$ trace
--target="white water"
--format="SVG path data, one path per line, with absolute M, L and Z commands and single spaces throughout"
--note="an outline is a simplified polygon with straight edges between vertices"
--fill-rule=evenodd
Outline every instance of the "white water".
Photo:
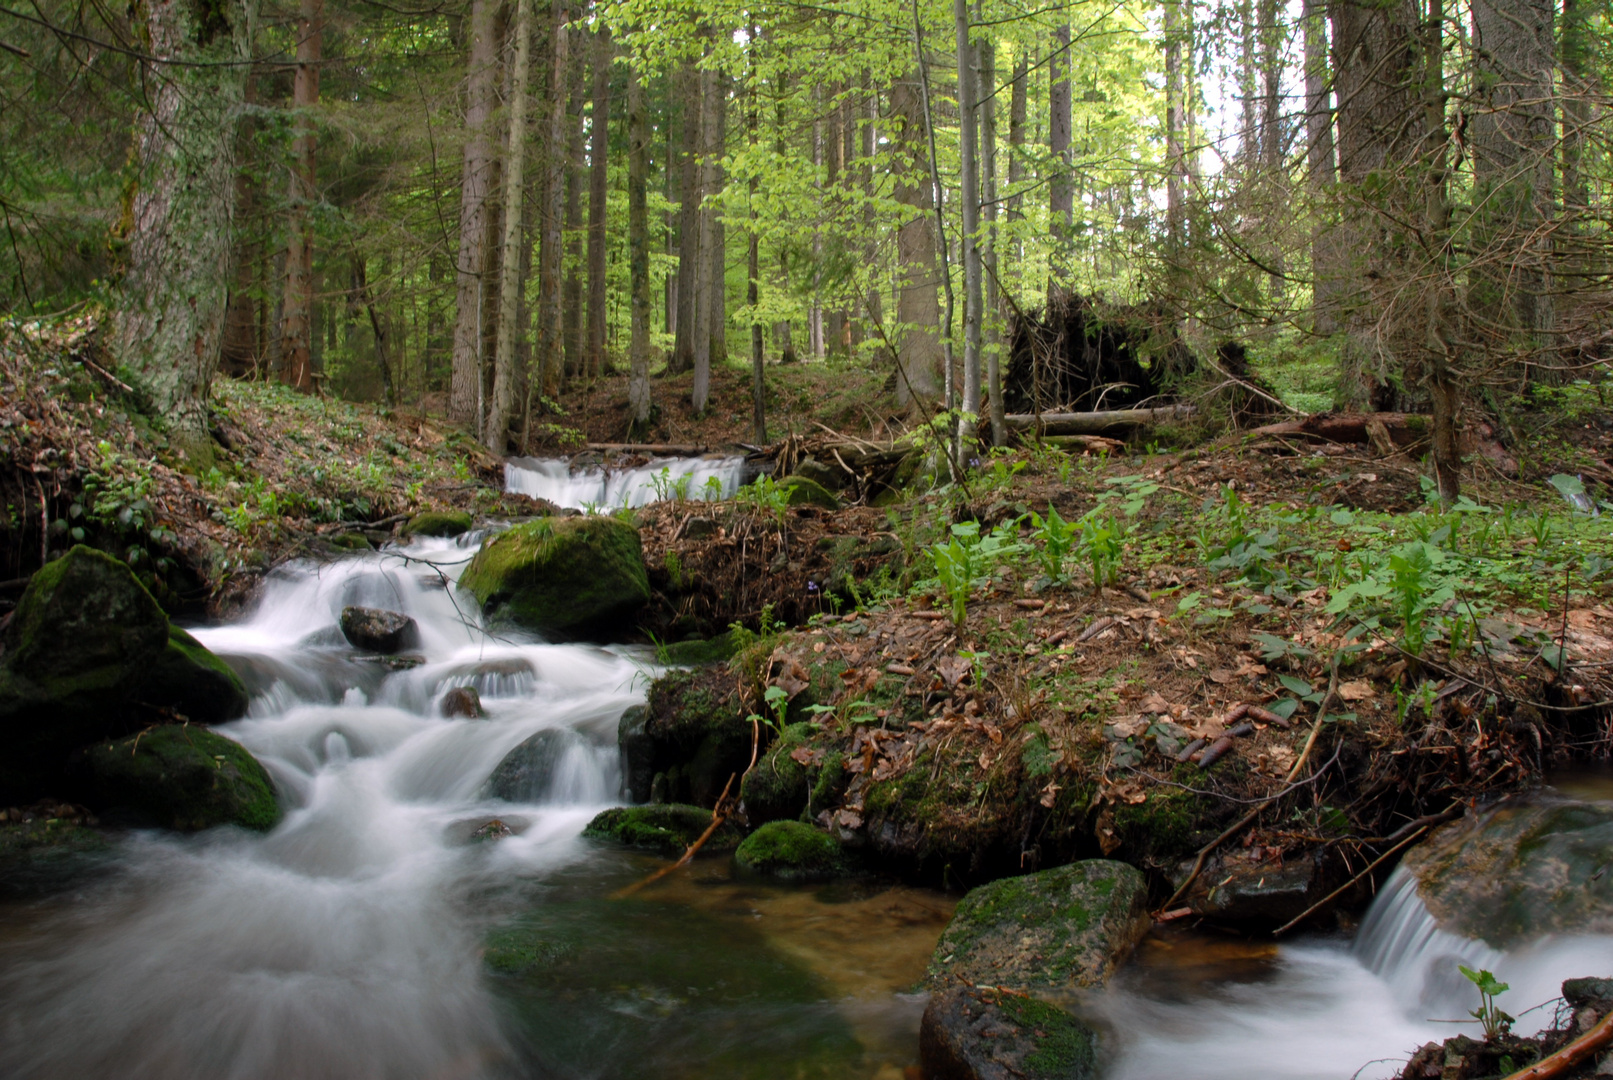
M 1548 938 L 1505 954 L 1438 929 L 1421 901 L 1409 874 L 1396 870 L 1372 906 L 1354 942 L 1313 942 L 1280 947 L 1274 959 L 1242 977 L 1225 979 L 1189 994 L 1162 992 L 1157 980 L 1125 972 L 1095 1006 L 1114 1023 L 1122 1048 L 1112 1071 L 1113 1080 L 1177 1077 L 1238 1080 L 1254 1075 L 1291 1080 L 1333 1078 L 1395 1076 L 1417 1047 L 1461 1033 L 1481 1035 L 1478 1023 L 1444 1023 L 1465 1018 L 1480 1002 L 1475 988 L 1458 972 L 1458 964 L 1489 969 L 1510 986 L 1499 1005 L 1519 1016 L 1514 1030 L 1526 1035 L 1552 1025 L 1553 1008 L 1527 1010 L 1557 998 L 1565 978 L 1613 974 L 1613 939 L 1600 937 Z
M 0 1076 L 20 1078 L 116 1077 L 129 1080 L 474 1077 L 505 1076 L 515 1066 L 481 975 L 473 897 L 509 882 L 546 873 L 582 858 L 581 827 L 620 792 L 614 728 L 623 709 L 643 698 L 645 674 L 630 656 L 594 647 L 492 639 L 454 601 L 451 581 L 475 546 L 429 540 L 405 550 L 443 569 L 379 553 L 319 568 L 299 565 L 275 572 L 255 616 L 237 625 L 195 632 L 204 643 L 242 668 L 255 691 L 249 717 L 218 729 L 246 745 L 271 772 L 288 813 L 267 837 L 220 829 L 192 838 L 141 833 L 122 851 L 126 872 L 65 908 L 49 932 L 0 946 Z M 585 737 L 558 767 L 554 785 L 537 805 L 516 806 L 478 796 L 485 779 L 506 752 L 542 728 L 567 728 Z M 407 612 L 420 624 L 422 665 L 402 672 L 354 658 L 335 627 L 343 604 L 367 603 Z M 476 685 L 489 719 L 442 720 L 435 704 L 453 685 Z M 519 832 L 495 844 L 467 844 L 470 831 L 497 816 Z
M 657 486 L 667 492 L 687 478 L 685 497 L 696 500 L 730 499 L 740 485 L 744 469 L 743 456 L 656 459 L 643 466 L 621 470 L 595 467 L 573 472 L 569 459 L 510 458 L 506 462 L 505 491 L 548 500 L 559 506 L 579 509 L 592 508 L 605 511 L 647 505 L 663 497 Z

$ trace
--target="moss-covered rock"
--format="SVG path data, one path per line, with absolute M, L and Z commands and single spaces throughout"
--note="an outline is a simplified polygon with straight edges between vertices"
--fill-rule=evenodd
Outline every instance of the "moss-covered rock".
M 670 855 L 680 855 L 711 825 L 712 811 L 700 807 L 681 804 L 658 804 L 615 808 L 601 812 L 584 829 L 584 836 L 656 851 Z M 743 835 L 740 829 L 730 820 L 724 822 L 700 850 L 704 853 L 730 852 L 738 847 Z
M 823 831 L 797 821 L 776 820 L 765 824 L 741 843 L 735 853 L 735 864 L 741 870 L 789 881 L 822 880 L 846 875 L 851 870 L 839 842 Z
M 190 635 L 170 625 L 162 609 L 125 564 L 93 549 L 79 545 L 35 574 L 0 639 L 0 803 L 23 803 L 67 792 L 66 763 L 72 751 L 177 714 L 197 722 L 215 724 L 244 713 L 248 696 L 236 675 Z
M 83 874 L 103 865 L 110 857 L 113 848 L 99 830 L 72 820 L 53 818 L 40 818 L 33 821 L 0 825 L 0 894 L 32 894 L 50 892 L 69 885 Z
M 731 630 L 708 639 L 694 639 L 670 643 L 661 647 L 657 659 L 668 665 L 695 666 L 722 663 L 731 659 L 739 649 L 740 642 Z
M 651 684 L 643 714 L 629 710 L 619 729 L 628 790 L 634 801 L 684 802 L 711 807 L 731 777 L 743 774 L 750 761 L 753 730 L 737 691 L 734 675 L 718 667 L 669 672 Z
M 1087 1080 L 1098 1076 L 1096 1032 L 1086 1024 L 1063 1009 L 1042 1000 L 989 989 L 959 987 L 933 994 L 921 1019 L 920 1054 L 924 1076 L 939 1080 Z
M 461 511 L 447 511 L 435 510 L 420 512 L 405 522 L 400 531 L 403 536 L 454 537 L 467 533 L 473 526 L 473 519 L 469 513 Z
M 648 600 L 650 593 L 638 530 L 614 517 L 597 515 L 564 518 L 542 518 L 512 528 L 485 541 L 460 578 L 460 586 L 473 595 L 491 621 L 547 634 L 573 636 L 610 631 L 612 624 L 629 617 Z
M 788 726 L 754 768 L 746 774 L 741 786 L 741 798 L 747 816 L 753 824 L 798 818 L 807 807 L 813 779 L 806 766 L 792 758 L 793 752 L 807 746 L 816 728 L 808 722 Z M 816 756 L 822 758 L 821 749 Z
M 810 478 L 798 474 L 785 477 L 778 482 L 778 487 L 786 492 L 788 505 L 793 506 L 814 506 L 832 510 L 839 509 L 841 504 L 838 498 L 821 484 Z
M 354 551 L 374 550 L 374 545 L 364 533 L 357 531 L 349 531 L 335 534 L 327 538 L 327 542 L 333 547 L 341 550 Z
M 280 813 L 269 775 L 242 745 L 198 726 L 169 724 L 89 748 L 83 755 L 83 767 L 101 805 L 131 813 L 134 821 L 189 832 L 227 824 L 267 831 L 279 821 Z
M 926 977 L 937 989 L 958 980 L 971 985 L 1063 990 L 1102 985 L 1149 927 L 1146 883 L 1141 873 L 1126 864 L 1105 860 L 1089 860 L 1024 876 L 1003 879 L 970 891 L 962 900 L 936 946 Z

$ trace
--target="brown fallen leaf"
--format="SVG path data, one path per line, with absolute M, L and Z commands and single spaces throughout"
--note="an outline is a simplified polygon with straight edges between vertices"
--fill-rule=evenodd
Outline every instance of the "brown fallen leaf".
M 1370 683 L 1364 680 L 1342 682 L 1338 687 L 1338 695 L 1344 702 L 1355 702 L 1371 699 L 1377 695 Z
M 1171 710 L 1171 705 L 1156 691 L 1151 691 L 1144 698 L 1139 707 L 1140 712 L 1151 715 L 1168 714 Z
M 935 669 L 949 689 L 955 689 L 964 676 L 969 673 L 972 665 L 969 659 L 959 656 L 939 658 L 934 665 Z
M 825 753 L 822 749 L 803 746 L 798 746 L 788 755 L 792 760 L 806 767 L 813 768 L 821 765 Z
M 835 815 L 834 822 L 842 827 L 855 830 L 862 827 L 863 818 L 856 812 L 846 809 L 841 809 Z
M 1231 670 L 1223 668 L 1212 668 L 1207 673 L 1207 678 L 1211 681 L 1217 684 L 1224 685 L 1233 681 L 1237 677 L 1235 672 Z
M 1055 804 L 1058 792 L 1061 790 L 1061 786 L 1054 781 L 1050 781 L 1041 791 L 1039 799 L 1039 804 L 1045 808 L 1052 808 Z

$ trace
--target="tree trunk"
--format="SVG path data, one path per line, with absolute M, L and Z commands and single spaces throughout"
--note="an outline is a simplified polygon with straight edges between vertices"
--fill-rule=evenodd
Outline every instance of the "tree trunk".
M 765 445 L 768 439 L 765 410 L 765 382 L 764 327 L 757 314 L 759 299 L 760 248 L 756 206 L 759 184 L 758 178 L 753 171 L 749 183 L 750 209 L 747 268 L 747 302 L 750 308 L 752 377 L 753 437 L 758 445 Z M 752 24 L 748 35 L 751 50 L 751 68 L 747 85 L 748 102 L 747 125 L 748 144 L 753 152 L 758 145 L 760 102 L 754 51 L 758 46 L 759 36 L 757 27 Z
M 145 6 L 145 46 L 156 60 L 173 62 L 147 74 L 151 109 L 142 119 L 134 153 L 137 170 L 127 233 L 127 264 L 115 319 L 116 354 L 170 425 L 171 436 L 180 452 L 210 457 L 207 395 L 219 358 L 230 270 L 234 207 L 235 139 L 256 12 L 252 0 L 234 0 L 205 9 L 210 17 L 202 21 L 197 7 L 174 0 L 150 0 Z
M 1261 180 L 1258 188 L 1260 199 L 1258 214 L 1268 225 L 1264 231 L 1269 240 L 1263 245 L 1265 261 L 1270 268 L 1269 289 L 1274 301 L 1280 303 L 1285 291 L 1284 248 L 1279 238 L 1286 215 L 1284 155 L 1280 105 L 1280 86 L 1283 73 L 1281 46 L 1282 39 L 1281 8 L 1276 0 L 1260 0 L 1259 17 L 1261 89 L 1260 106 L 1260 146 Z
M 631 420 L 629 438 L 641 434 L 649 419 L 651 403 L 649 375 L 649 280 L 647 186 L 648 160 L 648 131 L 645 97 L 635 60 L 628 67 L 627 102 L 628 139 L 629 265 L 631 305 L 630 369 L 628 395 Z
M 586 375 L 587 363 L 584 348 L 584 255 L 585 227 L 582 206 L 583 191 L 590 183 L 585 161 L 584 102 L 587 90 L 587 40 L 584 30 L 579 26 L 568 73 L 566 171 L 565 220 L 565 282 L 563 315 L 567 377 Z
M 702 135 L 704 76 L 692 65 L 684 65 L 675 81 L 682 84 L 677 96 L 683 112 L 682 137 L 677 165 L 679 174 L 678 261 L 676 285 L 676 326 L 673 349 L 667 368 L 669 375 L 691 370 L 694 365 L 700 253 L 700 209 L 703 193 L 700 188 Z
M 608 26 L 601 25 L 597 30 L 592 90 L 592 137 L 590 151 L 590 190 L 587 261 L 588 267 L 588 339 L 585 365 L 597 376 L 603 375 L 607 368 L 606 338 L 607 324 L 607 220 L 610 83 L 614 53 Z
M 1050 232 L 1053 249 L 1050 258 L 1049 305 L 1068 292 L 1071 282 L 1068 248 L 1073 224 L 1073 186 L 1069 177 L 1072 165 L 1071 148 L 1072 102 L 1069 53 L 1071 37 L 1068 22 L 1055 27 L 1053 45 L 1054 52 L 1049 64 L 1050 81 L 1049 102 L 1050 109 L 1049 144 L 1053 173 L 1049 185 Z
M 494 168 L 490 123 L 495 102 L 498 53 L 496 26 L 497 0 L 472 0 L 465 118 L 466 140 L 463 153 L 459 248 L 457 262 L 456 301 L 457 314 L 453 345 L 449 416 L 454 422 L 480 428 L 482 403 L 482 360 L 484 281 L 490 195 Z
M 507 448 L 510 423 L 515 414 L 517 383 L 516 360 L 516 338 L 521 315 L 521 211 L 525 180 L 526 134 L 526 114 L 529 85 L 533 0 L 516 0 L 516 17 L 514 27 L 515 47 L 508 112 L 508 139 L 504 173 L 502 253 L 500 263 L 500 299 L 495 350 L 493 390 L 482 436 L 483 443 L 498 454 Z
M 982 270 L 979 243 L 980 184 L 976 78 L 974 50 L 971 40 L 968 0 L 953 0 L 956 40 L 960 120 L 961 187 L 960 198 L 962 209 L 961 255 L 964 273 L 963 347 L 963 381 L 961 405 L 966 429 L 960 434 L 964 442 L 971 442 L 980 409 L 981 375 Z
M 297 25 L 296 68 L 293 80 L 294 131 L 288 201 L 286 279 L 282 312 L 281 375 L 283 382 L 305 392 L 312 388 L 311 346 L 312 272 L 313 245 L 308 210 L 317 198 L 315 167 L 316 136 L 311 112 L 318 107 L 323 20 L 323 0 L 301 0 Z
M 696 415 L 705 412 L 709 399 L 714 308 L 712 304 L 715 215 L 711 208 L 700 204 L 696 214 L 697 246 L 691 279 L 694 283 L 694 323 L 691 337 L 693 374 L 691 392 L 691 404 Z M 698 188 L 702 201 L 714 191 L 714 167 L 712 162 L 716 132 L 719 89 L 717 73 L 707 68 L 700 73 L 701 137 L 698 143 Z
M 895 82 L 891 93 L 892 122 L 895 128 L 892 150 L 896 201 L 909 208 L 897 233 L 898 291 L 896 341 L 898 372 L 896 399 L 899 406 L 922 413 L 937 396 L 942 354 L 938 330 L 940 318 L 933 191 L 926 164 L 925 131 L 917 75 Z
M 554 0 L 552 19 L 545 170 L 542 197 L 539 209 L 540 224 L 538 330 L 536 351 L 539 393 L 552 397 L 559 393 L 564 368 L 562 302 L 564 194 L 567 163 L 567 91 L 569 83 L 570 35 L 565 0 Z
M 1028 53 L 1021 47 L 1016 54 L 1010 101 L 1008 142 L 1009 148 L 1007 179 L 1009 193 L 1006 209 L 1013 247 L 1013 274 L 1016 280 L 1022 275 L 1024 255 L 1024 238 L 1018 225 L 1023 219 L 1024 193 L 1022 187 L 1025 177 L 1024 156 L 1026 141 L 1028 76 Z
M 1166 107 L 1166 231 L 1168 269 L 1173 279 L 1179 276 L 1185 247 L 1185 193 L 1187 178 L 1184 123 L 1186 89 L 1183 65 L 1184 40 L 1182 10 L 1183 0 L 1166 0 L 1164 9 L 1165 83 Z M 1179 295 L 1180 283 L 1172 281 L 1170 301 L 1180 306 L 1185 298 Z
M 983 256 L 985 296 L 983 310 L 991 439 L 993 446 L 1004 446 L 1006 437 L 1001 377 L 1001 331 L 1003 315 L 999 286 L 998 232 L 997 133 L 995 42 L 986 37 L 978 44 L 979 56 L 977 91 L 982 100 L 980 106 L 982 154 L 981 161 L 986 222 Z M 981 22 L 981 0 L 976 0 L 976 21 Z
M 721 200 L 725 190 L 726 180 L 725 168 L 729 79 L 723 71 L 713 72 L 714 99 L 711 104 L 712 127 L 708 137 L 708 158 L 704 189 L 708 196 L 717 201 L 708 203 L 704 211 L 709 217 L 711 243 L 707 276 L 707 302 L 710 306 L 710 337 L 708 363 L 721 364 L 727 360 L 726 317 L 726 224 Z
M 1322 0 L 1305 0 L 1302 27 L 1305 70 L 1306 116 L 1307 184 L 1317 222 L 1312 226 L 1311 249 L 1313 293 L 1312 306 L 1312 329 L 1318 335 L 1331 337 L 1339 328 L 1336 293 L 1339 271 L 1332 236 L 1322 216 L 1336 184 L 1330 78 L 1328 69 L 1326 23 Z

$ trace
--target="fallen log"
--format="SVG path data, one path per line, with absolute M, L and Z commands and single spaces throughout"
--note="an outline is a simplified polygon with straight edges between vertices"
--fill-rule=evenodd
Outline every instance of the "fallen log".
M 586 449 L 594 451 L 636 453 L 663 456 L 698 456 L 707 453 L 709 448 L 697 445 L 662 444 L 606 443 L 591 443 L 586 443 Z
M 1419 414 L 1385 413 L 1318 413 L 1303 418 L 1258 427 L 1244 433 L 1244 438 L 1263 437 L 1295 438 L 1338 444 L 1371 444 L 1376 453 L 1382 456 L 1426 444 L 1431 434 L 1431 417 Z M 1502 445 L 1492 425 L 1481 418 L 1459 426 L 1459 449 L 1463 455 L 1481 455 L 1504 475 L 1518 476 L 1518 462 Z
M 1068 413 L 1008 414 L 1003 420 L 1010 431 L 1038 431 L 1044 435 L 1064 436 L 1075 435 L 1098 435 L 1105 432 L 1147 425 L 1190 417 L 1195 411 L 1192 406 L 1183 404 L 1164 407 Z

